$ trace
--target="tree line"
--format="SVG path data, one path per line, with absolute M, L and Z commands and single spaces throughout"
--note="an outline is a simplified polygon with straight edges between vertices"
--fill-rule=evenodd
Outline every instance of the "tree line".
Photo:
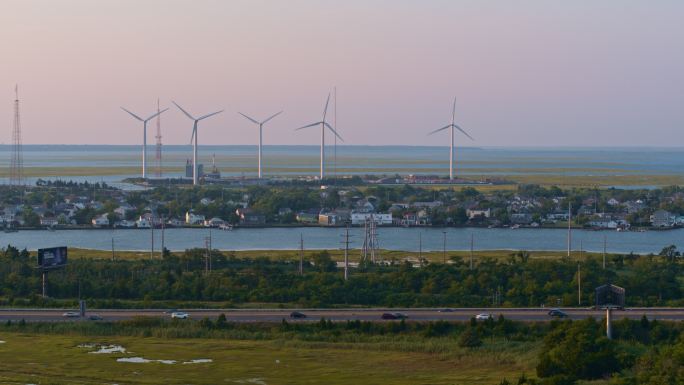
M 104 307 L 130 306 L 161 302 L 214 302 L 226 306 L 257 302 L 311 307 L 362 306 L 413 307 L 471 307 L 494 306 L 526 307 L 593 306 L 595 287 L 611 282 L 627 290 L 627 306 L 662 306 L 682 304 L 681 263 L 678 257 L 621 255 L 612 256 L 605 270 L 598 259 L 588 258 L 581 263 L 581 303 L 578 303 L 578 262 L 567 258 L 551 259 L 529 259 L 524 252 L 514 253 L 507 259 L 481 259 L 471 270 L 468 261 L 453 256 L 449 264 L 431 264 L 426 261 L 419 268 L 408 262 L 393 261 L 388 265 L 362 264 L 353 270 L 347 281 L 327 251 L 318 252 L 304 262 L 304 274 L 299 275 L 299 260 L 256 258 L 238 258 L 232 253 L 213 250 L 211 254 L 211 272 L 205 271 L 208 264 L 203 248 L 176 253 L 165 250 L 161 259 L 112 260 L 84 258 L 70 260 L 65 268 L 48 272 L 48 293 L 52 300 L 73 300 L 81 298 Z M 51 305 L 38 295 L 41 290 L 41 272 L 36 268 L 37 260 L 26 251 L 8 246 L 0 251 L 0 305 Z

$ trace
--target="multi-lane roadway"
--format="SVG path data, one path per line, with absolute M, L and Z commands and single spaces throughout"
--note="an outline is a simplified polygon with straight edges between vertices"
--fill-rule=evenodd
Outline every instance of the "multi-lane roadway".
M 401 313 L 407 316 L 409 321 L 434 321 L 438 320 L 455 321 L 466 321 L 478 314 L 490 314 L 495 318 L 501 314 L 508 319 L 519 321 L 547 321 L 553 319 L 548 313 L 549 308 L 472 308 L 434 309 L 416 308 L 398 309 L 265 309 L 261 310 L 245 309 L 218 309 L 214 310 L 200 309 L 182 310 L 192 319 L 215 318 L 224 313 L 228 321 L 237 322 L 279 322 L 283 319 L 293 320 L 289 315 L 296 310 L 306 315 L 306 318 L 296 319 L 296 321 L 316 321 L 322 318 L 338 321 L 356 320 L 369 321 L 382 321 L 382 313 Z M 75 317 L 67 317 L 63 314 L 74 309 L 0 309 L 0 321 L 12 320 L 16 321 L 24 319 L 28 322 L 78 320 L 88 319 L 89 315 L 98 315 L 106 321 L 126 320 L 142 316 L 171 318 L 170 311 L 165 309 L 114 309 L 88 310 L 85 318 Z M 684 320 L 684 308 L 629 308 L 625 310 L 613 310 L 613 319 L 639 319 L 644 315 L 650 319 L 679 321 Z M 605 310 L 598 310 L 575 308 L 563 308 L 569 319 L 582 319 L 590 317 L 600 319 L 605 317 Z

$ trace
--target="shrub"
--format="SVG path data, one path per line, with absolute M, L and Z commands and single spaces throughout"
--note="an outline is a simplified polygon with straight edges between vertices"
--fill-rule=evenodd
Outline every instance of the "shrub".
M 480 346 L 482 343 L 479 334 L 476 329 L 471 327 L 466 329 L 460 336 L 459 341 L 459 346 L 462 347 L 471 348 Z

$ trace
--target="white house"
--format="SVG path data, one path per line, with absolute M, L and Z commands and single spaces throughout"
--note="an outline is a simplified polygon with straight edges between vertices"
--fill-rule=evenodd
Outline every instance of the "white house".
M 109 220 L 106 213 L 101 215 L 91 220 L 92 224 L 92 225 L 98 227 L 109 226 Z
M 466 213 L 469 219 L 474 219 L 472 218 L 479 217 L 490 218 L 491 214 L 491 210 L 492 209 L 489 208 L 485 209 L 468 209 L 467 208 Z
M 56 226 L 58 223 L 58 219 L 54 217 L 42 217 L 40 220 L 41 227 L 42 226 L 47 226 L 51 227 L 52 226 Z
M 197 215 L 193 213 L 189 212 L 186 212 L 186 216 L 185 223 L 191 225 L 200 225 L 204 224 L 205 219 L 205 215 Z
M 391 213 L 377 213 L 355 212 L 351 212 L 351 221 L 352 225 L 362 225 L 368 220 L 372 220 L 378 225 L 391 225 L 393 222 Z
M 223 219 L 217 217 L 213 217 L 213 218 L 204 221 L 204 226 L 207 227 L 212 227 L 217 228 L 226 223 Z

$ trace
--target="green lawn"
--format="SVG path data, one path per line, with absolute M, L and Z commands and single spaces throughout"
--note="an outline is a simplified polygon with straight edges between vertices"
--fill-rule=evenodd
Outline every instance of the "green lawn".
M 504 377 L 515 378 L 522 373 L 533 374 L 538 346 L 534 344 L 497 341 L 485 341 L 485 346 L 471 350 L 457 347 L 455 340 L 437 342 L 449 346 L 438 353 L 430 353 L 420 349 L 412 351 L 411 347 L 397 347 L 387 342 L 351 344 L 277 340 L 267 341 L 113 337 L 0 333 L 0 367 L 0 383 L 69 384 L 274 384 L 496 384 Z M 100 354 L 89 354 L 93 350 L 77 346 L 87 343 L 121 344 L 128 353 Z M 176 364 L 150 363 L 122 363 L 115 360 L 121 357 L 141 357 L 153 360 L 176 360 Z M 212 363 L 181 364 L 194 359 L 212 359 Z

